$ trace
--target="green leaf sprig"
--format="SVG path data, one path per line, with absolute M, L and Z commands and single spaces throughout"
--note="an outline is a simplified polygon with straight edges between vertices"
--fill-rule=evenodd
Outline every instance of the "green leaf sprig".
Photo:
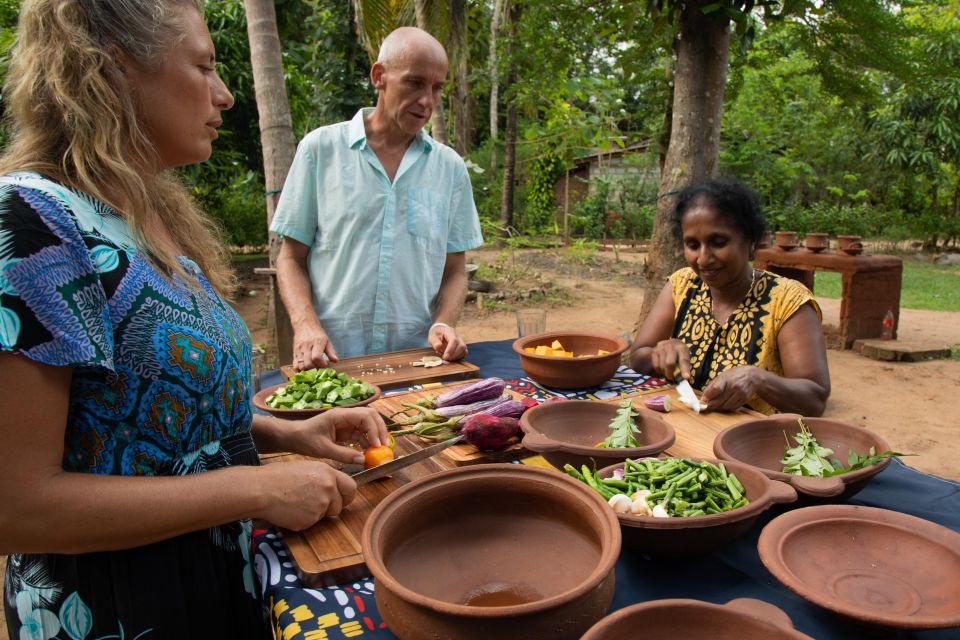
M 624 400 L 620 404 L 615 417 L 609 424 L 611 434 L 597 447 L 604 448 L 632 448 L 641 447 L 642 443 L 637 438 L 641 432 L 637 427 L 634 418 L 640 414 L 634 408 L 631 400 Z
M 877 455 L 875 447 L 870 447 L 867 455 L 861 455 L 851 449 L 848 453 L 846 468 L 839 460 L 828 458 L 834 454 L 833 450 L 820 445 L 802 420 L 798 419 L 801 431 L 793 436 L 798 446 L 790 448 L 788 439 L 784 454 L 780 461 L 784 473 L 815 477 L 830 477 L 868 467 L 887 458 L 911 455 L 888 450 Z

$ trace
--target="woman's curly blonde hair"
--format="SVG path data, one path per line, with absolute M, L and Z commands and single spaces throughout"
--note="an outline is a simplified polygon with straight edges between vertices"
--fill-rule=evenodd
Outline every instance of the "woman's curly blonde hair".
M 145 180 L 139 172 L 155 155 L 154 147 L 142 128 L 133 96 L 113 54 L 118 48 L 149 68 L 159 68 L 166 53 L 179 44 L 182 34 L 180 12 L 185 8 L 203 10 L 203 0 L 25 0 L 21 8 L 16 40 L 11 57 L 3 95 L 12 138 L 0 161 L 0 174 L 28 170 L 54 178 L 111 204 L 126 217 L 140 248 L 163 270 L 193 281 L 171 252 L 147 233 L 159 225 L 182 252 L 197 263 L 220 294 L 230 295 L 235 282 L 216 226 L 197 206 L 170 170 Z

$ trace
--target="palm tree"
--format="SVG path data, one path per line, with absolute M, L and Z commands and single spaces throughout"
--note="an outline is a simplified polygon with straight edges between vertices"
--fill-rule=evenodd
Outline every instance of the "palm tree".
M 271 223 L 284 181 L 294 158 L 296 147 L 284 77 L 274 4 L 273 0 L 244 0 L 256 100 L 259 113 L 259 123 L 264 160 L 267 226 Z M 275 278 L 271 281 L 270 300 L 270 312 L 268 317 L 269 335 L 276 336 L 277 352 L 280 362 L 289 362 L 292 357 L 292 328 L 284 305 L 278 302 Z M 274 267 L 281 239 L 270 233 L 269 246 L 270 268 Z

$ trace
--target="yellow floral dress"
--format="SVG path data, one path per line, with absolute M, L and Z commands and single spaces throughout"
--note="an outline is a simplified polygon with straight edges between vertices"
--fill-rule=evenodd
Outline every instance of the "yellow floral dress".
M 782 326 L 803 305 L 810 303 L 822 320 L 822 312 L 811 291 L 798 282 L 766 271 L 756 270 L 751 288 L 742 302 L 722 325 L 715 320 L 712 311 L 712 296 L 709 288 L 691 268 L 683 268 L 670 275 L 676 316 L 671 336 L 683 341 L 690 349 L 694 388 L 702 389 L 721 372 L 743 365 L 754 365 L 782 376 L 783 372 L 777 341 L 778 334 Z M 753 409 L 768 414 L 776 412 L 770 404 L 756 396 L 747 404 Z

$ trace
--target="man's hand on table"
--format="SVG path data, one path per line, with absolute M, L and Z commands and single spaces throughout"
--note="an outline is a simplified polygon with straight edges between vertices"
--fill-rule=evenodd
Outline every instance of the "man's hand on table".
M 454 328 L 443 323 L 436 323 L 430 327 L 428 334 L 428 340 L 431 346 L 443 360 L 450 361 L 455 361 L 463 359 L 467 355 L 468 351 L 467 346 L 463 339 L 459 336 Z
M 328 366 L 328 362 L 338 362 L 338 357 L 334 346 L 326 334 L 320 327 L 308 329 L 303 329 L 296 332 L 294 337 L 293 352 L 293 369 L 298 372 L 309 369 Z

